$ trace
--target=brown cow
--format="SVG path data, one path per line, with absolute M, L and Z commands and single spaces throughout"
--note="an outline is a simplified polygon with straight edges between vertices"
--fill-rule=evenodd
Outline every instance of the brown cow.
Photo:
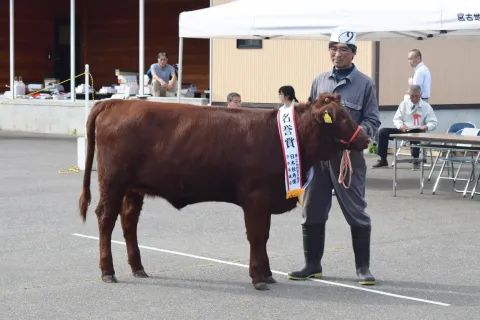
M 266 247 L 269 236 L 271 214 L 281 214 L 294 209 L 298 203 L 296 198 L 286 199 L 284 158 L 277 121 L 277 109 L 237 109 L 204 107 L 175 103 L 163 103 L 135 100 L 106 100 L 95 104 L 88 118 L 87 125 L 88 146 L 82 193 L 79 202 L 80 213 L 84 223 L 91 199 L 90 179 L 96 143 L 100 200 L 95 211 L 98 219 L 100 243 L 100 266 L 103 282 L 116 282 L 111 249 L 111 236 L 119 213 L 130 265 L 135 277 L 148 277 L 144 270 L 137 241 L 137 226 L 145 195 L 163 197 L 178 210 L 190 204 L 212 201 L 236 204 L 243 209 L 247 236 L 250 246 L 250 263 L 249 273 L 255 289 L 268 290 L 267 283 L 275 283 L 270 267 Z M 347 109 L 339 104 L 340 95 L 323 94 L 312 106 L 301 104 L 295 106 L 295 113 L 304 179 L 308 169 L 321 160 L 328 160 L 346 148 L 345 142 L 353 150 L 361 151 L 368 147 L 369 138 L 351 118 Z M 323 115 L 328 112 L 333 122 L 325 124 Z

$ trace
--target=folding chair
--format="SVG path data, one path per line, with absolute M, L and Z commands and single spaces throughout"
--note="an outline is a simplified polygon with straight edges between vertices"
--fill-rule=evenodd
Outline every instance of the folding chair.
M 447 129 L 446 133 L 449 134 L 455 134 L 460 130 L 466 128 L 476 128 L 475 124 L 471 122 L 457 122 L 459 123 L 454 123 Z M 432 149 L 430 149 L 432 155 L 434 151 L 437 151 L 438 153 L 432 165 L 431 164 L 431 169 L 427 179 L 429 182 L 435 169 L 437 165 L 437 163 L 442 153 L 446 152 L 442 150 Z M 449 174 L 450 167 L 447 167 L 448 173 Z M 445 143 L 442 144 L 445 145 Z
M 405 156 L 412 157 L 411 154 L 410 149 L 411 147 L 415 147 L 415 143 L 410 142 L 412 141 L 404 140 L 400 140 L 400 144 L 398 148 L 397 149 L 397 158 L 398 160 L 398 156 Z M 433 153 L 430 151 L 432 150 L 420 148 L 420 153 L 426 153 L 430 153 L 430 162 L 433 163 Z M 424 167 L 429 167 L 432 165 L 424 163 Z M 407 148 L 408 152 L 402 152 L 403 148 Z M 425 155 L 424 159 L 426 160 L 428 156 L 429 155 Z M 393 161 L 391 167 L 395 166 L 394 165 L 394 162 Z M 419 129 L 418 132 L 422 132 Z M 418 131 L 413 131 L 416 132 Z
M 474 195 L 479 195 L 480 193 L 480 192 L 477 192 L 476 189 L 478 185 L 478 184 L 480 181 L 480 174 L 478 174 L 478 176 L 476 180 L 474 185 L 473 186 L 471 191 L 470 198 L 474 199 Z
M 475 195 L 479 195 L 480 193 L 480 192 L 477 192 L 476 189 L 478 185 L 478 184 L 480 181 L 480 174 L 478 174 L 477 178 L 473 186 L 471 191 L 470 198 L 472 198 L 473 199 Z
M 397 149 L 397 159 L 399 155 L 400 156 L 407 156 L 411 157 L 410 147 L 415 147 L 415 144 L 413 144 L 409 141 L 405 140 L 400 140 L 400 144 L 398 148 Z M 434 163 L 432 150 L 428 149 L 425 149 L 421 148 L 420 151 L 422 153 L 424 152 L 429 154 L 431 164 L 429 164 L 423 163 L 424 167 L 429 167 L 433 166 L 433 161 Z M 403 152 L 401 151 L 405 148 L 409 151 Z M 394 165 L 394 162 L 392 162 L 391 167 L 395 166 Z M 426 154 L 425 159 L 429 156 L 427 155 Z
M 475 174 L 476 164 L 478 161 L 480 156 L 480 152 L 476 152 L 475 158 L 472 152 L 470 157 L 467 157 L 467 152 L 469 151 L 464 151 L 463 156 L 452 156 L 452 150 L 448 150 L 445 157 L 439 157 L 437 160 L 443 162 L 432 193 L 435 194 L 436 190 L 441 179 L 453 180 L 453 188 L 455 192 L 463 193 L 464 198 L 468 189 L 469 183 L 475 180 Z M 469 178 L 458 178 L 458 175 L 464 163 L 472 163 L 472 168 Z M 457 135 L 471 135 L 480 136 L 480 129 L 476 128 L 463 128 L 456 132 Z M 442 174 L 445 167 L 448 162 L 451 166 L 451 176 L 443 177 Z M 467 181 L 464 190 L 459 190 L 455 189 L 455 183 L 459 181 Z M 460 163 L 459 167 L 454 176 L 454 163 Z M 470 147 L 472 144 L 458 144 L 457 142 L 456 146 L 461 147 Z

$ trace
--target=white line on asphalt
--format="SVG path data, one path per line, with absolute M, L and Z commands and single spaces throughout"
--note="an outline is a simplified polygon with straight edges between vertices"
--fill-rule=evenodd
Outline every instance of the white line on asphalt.
M 449 307 L 450 304 L 429 300 L 412 297 L 390 293 L 382 291 L 376 290 L 345 284 L 329 281 L 317 279 L 309 279 L 309 280 L 342 287 L 358 290 L 364 291 L 387 296 L 403 299 L 410 300 L 443 306 Z M 175 251 L 157 248 L 143 245 L 139 245 L 139 248 L 182 256 L 224 264 L 229 265 L 246 268 L 249 268 L 249 266 L 244 264 L 237 263 L 206 257 Z M 80 237 L 98 240 L 100 239 L 97 237 L 91 236 L 75 233 L 71 234 Z M 272 273 L 280 275 L 288 275 L 284 272 L 272 270 Z M 118 244 L 125 245 L 127 243 L 119 241 L 113 240 L 110 242 Z

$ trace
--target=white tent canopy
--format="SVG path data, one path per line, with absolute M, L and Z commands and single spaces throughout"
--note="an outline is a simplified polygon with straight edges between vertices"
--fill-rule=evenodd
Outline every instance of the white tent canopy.
M 480 1 L 470 0 L 407 0 L 395 2 L 372 0 L 349 0 L 333 2 L 318 0 L 239 0 L 209 8 L 181 13 L 179 19 L 179 38 L 220 38 L 259 39 L 263 38 L 282 39 L 292 38 L 319 39 L 328 40 L 332 29 L 338 27 L 351 30 L 357 33 L 357 41 L 377 41 L 388 38 L 429 38 L 459 36 L 480 36 Z
M 377 41 L 394 38 L 407 38 L 423 40 L 450 37 L 465 37 L 480 36 L 480 0 L 405 0 L 396 2 L 373 0 L 347 0 L 334 2 L 319 0 L 237 0 L 229 3 L 198 10 L 182 12 L 179 17 L 179 83 L 182 83 L 183 38 L 194 38 L 267 39 L 310 39 L 329 40 L 333 28 L 355 31 L 357 41 Z M 178 94 L 178 101 L 182 100 L 179 85 Z M 210 103 L 212 98 L 210 87 Z

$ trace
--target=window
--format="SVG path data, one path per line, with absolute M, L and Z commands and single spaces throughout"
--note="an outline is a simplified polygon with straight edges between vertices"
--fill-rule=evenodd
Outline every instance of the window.
M 237 39 L 237 45 L 236 43 L 237 49 L 262 49 L 262 40 L 255 40 L 247 39 L 241 40 L 243 39 Z

